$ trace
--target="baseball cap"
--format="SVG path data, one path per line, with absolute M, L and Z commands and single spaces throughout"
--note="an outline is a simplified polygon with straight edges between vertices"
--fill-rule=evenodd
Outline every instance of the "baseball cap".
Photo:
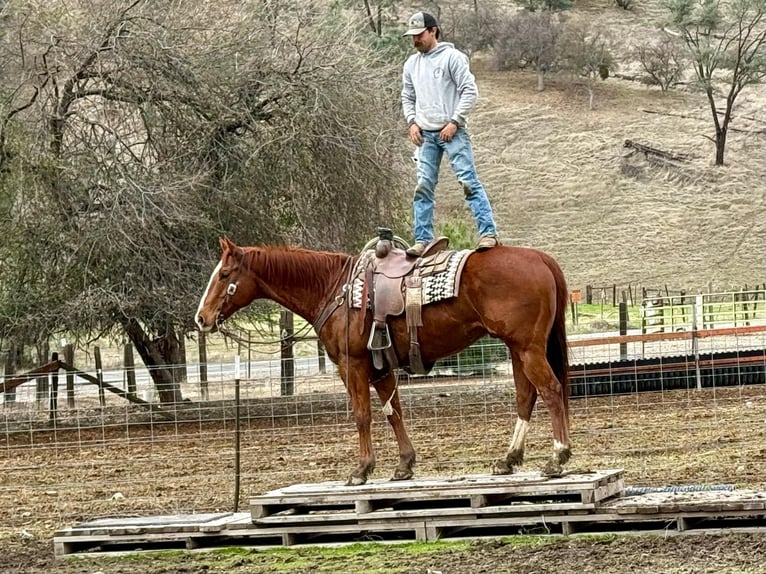
M 417 12 L 410 17 L 408 24 L 409 29 L 402 36 L 414 36 L 418 35 L 427 29 L 433 27 L 439 27 L 438 22 L 434 16 L 425 12 Z

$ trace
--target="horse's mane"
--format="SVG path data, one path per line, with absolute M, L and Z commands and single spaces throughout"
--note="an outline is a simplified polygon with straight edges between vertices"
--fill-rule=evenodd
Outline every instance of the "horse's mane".
M 299 286 L 304 286 L 321 293 L 333 286 L 334 280 L 344 267 L 350 256 L 344 253 L 324 251 L 316 251 L 297 247 L 279 246 L 245 248 L 244 265 L 249 269 L 255 272 L 260 272 L 269 277 L 271 282 L 284 285 Z

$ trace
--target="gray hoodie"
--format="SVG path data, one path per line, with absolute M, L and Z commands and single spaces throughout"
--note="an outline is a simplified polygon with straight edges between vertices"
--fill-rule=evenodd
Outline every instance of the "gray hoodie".
M 467 56 L 455 48 L 453 44 L 448 42 L 439 42 L 432 50 L 426 53 L 417 52 L 407 59 L 403 68 L 403 82 L 401 96 L 403 112 L 408 124 L 414 121 L 422 130 L 440 130 L 451 120 L 455 120 L 461 126 L 465 126 L 467 113 L 474 107 L 478 97 L 478 91 L 474 77 L 470 70 Z

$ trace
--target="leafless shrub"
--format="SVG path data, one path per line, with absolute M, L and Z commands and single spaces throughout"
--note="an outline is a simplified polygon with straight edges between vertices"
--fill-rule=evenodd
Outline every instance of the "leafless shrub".
M 619 7 L 624 9 L 625 10 L 630 10 L 633 8 L 634 4 L 634 0 L 615 0 L 615 4 Z
M 502 70 L 518 68 L 531 68 L 537 73 L 537 87 L 541 92 L 544 88 L 544 74 L 554 71 L 558 65 L 556 46 L 561 30 L 561 25 L 557 15 L 549 11 L 535 12 L 522 11 L 504 20 L 499 27 L 493 51 L 493 63 L 496 68 Z
M 440 8 L 439 22 L 443 33 L 443 39 L 454 43 L 456 47 L 463 51 L 470 57 L 477 52 L 486 50 L 492 47 L 497 35 L 498 24 L 502 19 L 502 13 L 495 5 L 483 3 L 477 6 L 469 3 L 460 2 Z
M 647 45 L 641 45 L 634 50 L 634 56 L 646 74 L 642 80 L 649 85 L 659 85 L 663 93 L 680 80 L 687 66 L 687 61 L 683 54 L 683 46 L 680 40 L 668 34 L 664 33 L 659 39 Z
M 610 41 L 606 32 L 596 27 L 582 18 L 568 20 L 557 46 L 560 62 L 563 69 L 584 80 L 589 96 L 589 110 L 594 108 L 594 90 L 596 82 L 600 79 L 605 80 L 618 65 L 610 47 Z

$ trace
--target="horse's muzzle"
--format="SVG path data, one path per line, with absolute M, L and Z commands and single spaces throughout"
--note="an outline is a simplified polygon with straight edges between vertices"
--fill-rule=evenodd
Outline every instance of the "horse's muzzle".
M 202 316 L 198 315 L 195 319 L 195 322 L 200 332 L 204 333 L 208 333 L 213 331 L 217 327 L 218 321 L 216 323 L 206 324 Z

